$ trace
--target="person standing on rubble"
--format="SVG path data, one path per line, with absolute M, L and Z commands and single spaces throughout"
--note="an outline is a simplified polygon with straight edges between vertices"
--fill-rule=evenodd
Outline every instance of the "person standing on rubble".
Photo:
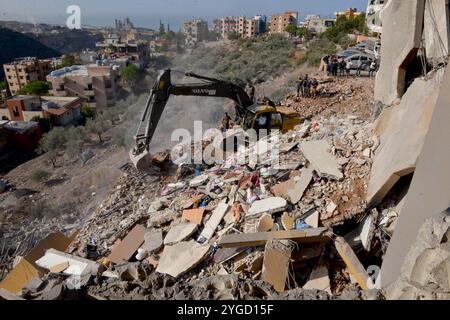
M 303 81 L 302 90 L 302 94 L 305 98 L 310 96 L 310 92 L 311 82 L 307 73 Z
M 370 65 L 369 73 L 369 77 L 370 77 L 374 76 L 377 69 L 377 65 L 376 61 L 373 61 Z
M 302 91 L 304 80 L 302 76 L 299 76 L 297 83 L 297 97 L 303 97 L 303 91 Z
M 316 99 L 317 93 L 317 89 L 319 84 L 316 78 L 314 78 L 311 83 L 311 94 L 313 99 Z
M 221 122 L 221 125 L 222 131 L 225 131 L 231 128 L 232 120 L 228 113 L 226 112 Z
M 335 57 L 333 57 L 332 64 L 332 68 L 333 72 L 332 73 L 334 77 L 337 77 L 338 75 L 338 71 L 339 63 L 337 58 Z
M 255 88 L 251 82 L 248 82 L 246 89 L 246 91 L 248 95 L 253 103 L 255 102 L 255 93 L 256 89 Z
M 340 76 L 344 76 L 345 75 L 347 63 L 346 63 L 344 58 L 341 58 L 340 62 L 339 63 L 339 69 L 340 73 L 339 71 Z

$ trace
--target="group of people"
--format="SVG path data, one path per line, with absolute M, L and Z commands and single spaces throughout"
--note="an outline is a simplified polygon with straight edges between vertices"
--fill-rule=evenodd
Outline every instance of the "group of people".
M 322 58 L 321 71 L 326 71 L 328 75 L 336 76 L 345 76 L 343 75 L 349 76 L 352 69 L 351 62 L 347 61 L 343 58 L 339 58 L 335 55 L 328 55 Z M 375 60 L 370 63 L 369 68 L 369 77 L 373 77 L 378 69 L 378 65 Z M 361 76 L 361 72 L 364 70 L 365 66 L 362 60 L 358 60 L 356 68 L 353 66 L 356 71 L 356 76 Z
M 297 96 L 305 98 L 309 98 L 310 97 L 314 99 L 317 97 L 318 87 L 319 83 L 317 79 L 316 78 L 310 79 L 308 74 L 306 74 L 305 77 L 300 76 L 297 83 Z

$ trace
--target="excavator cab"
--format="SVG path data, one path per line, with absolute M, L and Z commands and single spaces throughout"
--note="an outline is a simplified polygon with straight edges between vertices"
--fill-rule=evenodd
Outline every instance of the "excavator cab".
M 235 103 L 237 112 L 242 121 L 243 130 L 254 129 L 267 129 L 268 131 L 276 129 L 285 132 L 292 129 L 298 124 L 302 122 L 300 118 L 281 113 L 270 100 L 261 104 L 253 101 L 241 87 L 226 81 L 198 75 L 191 73 L 185 73 L 185 76 L 201 80 L 197 83 L 189 84 L 173 84 L 171 80 L 171 70 L 169 69 L 162 72 L 155 83 L 148 98 L 135 138 L 136 145 L 130 152 L 130 157 L 136 168 L 140 171 L 147 171 L 149 170 L 153 160 L 149 150 L 152 139 L 166 105 L 171 95 L 190 96 L 218 97 L 232 99 Z

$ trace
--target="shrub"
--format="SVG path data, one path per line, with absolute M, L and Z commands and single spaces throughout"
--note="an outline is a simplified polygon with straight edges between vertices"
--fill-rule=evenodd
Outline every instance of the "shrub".
M 42 182 L 42 181 L 50 176 L 50 173 L 44 170 L 40 169 L 36 169 L 32 172 L 31 177 L 32 181 L 37 182 Z

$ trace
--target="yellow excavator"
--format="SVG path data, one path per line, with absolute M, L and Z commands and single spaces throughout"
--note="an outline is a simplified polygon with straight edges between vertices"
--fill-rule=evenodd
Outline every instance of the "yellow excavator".
M 282 132 L 287 132 L 304 121 L 295 115 L 281 112 L 267 99 L 262 103 L 254 102 L 248 95 L 243 88 L 235 84 L 226 81 L 198 75 L 193 73 L 185 73 L 185 76 L 201 80 L 197 83 L 189 84 L 173 84 L 171 80 L 171 70 L 167 69 L 160 74 L 155 83 L 147 100 L 145 108 L 135 137 L 136 145 L 130 152 L 130 158 L 137 169 L 141 171 L 147 171 L 152 161 L 149 148 L 156 129 L 169 98 L 171 95 L 180 96 L 198 96 L 227 98 L 234 101 L 237 115 L 241 120 L 241 126 L 244 130 L 255 129 L 265 129 L 269 131 L 276 129 Z

